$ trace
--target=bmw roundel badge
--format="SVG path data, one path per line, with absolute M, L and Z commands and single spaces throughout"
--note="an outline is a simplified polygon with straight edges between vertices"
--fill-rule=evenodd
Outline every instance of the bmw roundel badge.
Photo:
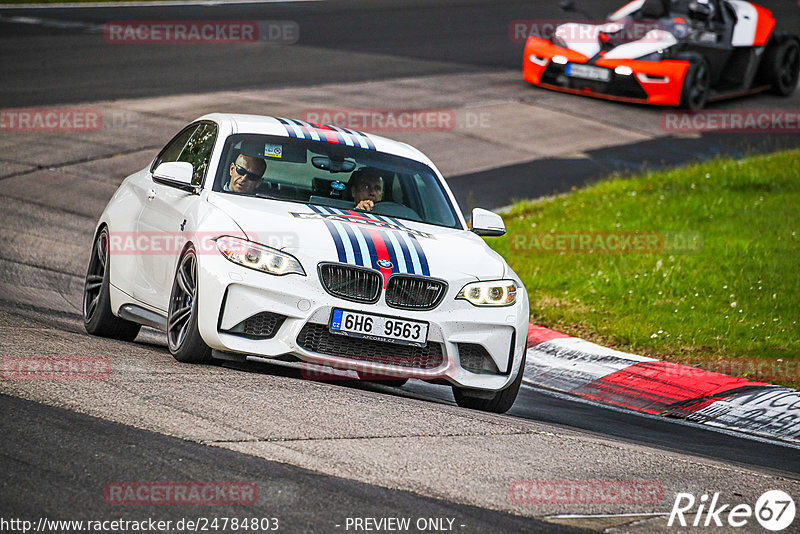
M 384 259 L 381 259 L 377 261 L 378 266 L 382 268 L 389 269 L 393 268 L 393 264 L 389 261 Z

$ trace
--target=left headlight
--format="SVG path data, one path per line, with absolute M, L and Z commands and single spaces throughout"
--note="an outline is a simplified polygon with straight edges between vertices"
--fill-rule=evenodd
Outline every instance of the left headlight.
M 230 261 L 252 269 L 280 276 L 290 274 L 297 274 L 305 276 L 306 274 L 300 263 L 294 256 L 266 246 L 242 239 L 229 236 L 217 238 L 216 244 L 219 251 Z
M 495 281 L 475 282 L 465 285 L 455 298 L 466 300 L 476 306 L 507 306 L 515 303 L 517 294 L 517 284 L 512 280 L 499 280 Z

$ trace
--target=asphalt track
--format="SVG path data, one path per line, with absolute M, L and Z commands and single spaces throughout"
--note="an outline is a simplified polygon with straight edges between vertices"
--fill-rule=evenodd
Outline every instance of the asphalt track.
M 552 531 L 561 512 L 591 515 L 574 523 L 594 530 L 616 525 L 624 532 L 664 530 L 663 520 L 645 514 L 668 512 L 676 491 L 724 491 L 752 500 L 765 489 L 780 488 L 799 496 L 800 461 L 794 448 L 600 407 L 525 386 L 507 417 L 457 410 L 447 389 L 413 381 L 400 391 L 374 385 L 308 383 L 289 371 L 254 363 L 232 368 L 180 366 L 171 359 L 160 336 L 147 330 L 132 345 L 91 338 L 82 333 L 78 305 L 93 221 L 122 177 L 143 165 L 178 126 L 209 106 L 225 106 L 227 98 L 243 98 L 244 108 L 301 110 L 328 98 L 338 106 L 387 107 L 418 105 L 487 110 L 494 122 L 486 131 L 393 135 L 419 146 L 442 166 L 463 205 L 505 206 L 511 199 L 563 191 L 612 171 L 635 170 L 727 153 L 736 155 L 800 144 L 797 134 L 666 136 L 657 129 L 658 111 L 554 94 L 530 88 L 514 77 L 522 47 L 507 40 L 509 20 L 560 16 L 549 2 L 351 2 L 347 1 L 179 8 L 0 10 L 2 17 L 26 15 L 46 19 L 45 23 L 0 22 L 0 73 L 0 107 L 94 103 L 136 119 L 136 130 L 105 132 L 79 140 L 51 135 L 20 134 L 0 136 L 0 208 L 3 212 L 0 239 L 0 355 L 108 355 L 114 364 L 113 380 L 98 384 L 1 382 L 2 444 L 5 471 L 0 506 L 2 517 L 103 518 L 121 513 L 103 503 L 101 487 L 110 480 L 253 480 L 275 500 L 263 501 L 246 515 L 282 515 L 286 531 L 332 531 L 330 518 L 401 515 L 454 517 L 466 526 L 460 531 Z M 122 19 L 290 19 L 300 23 L 302 39 L 295 46 L 101 46 L 87 26 Z M 508 483 L 519 480 L 655 479 L 664 485 L 666 498 L 655 506 L 521 505 L 508 502 Z M 521 110 L 538 120 L 537 130 L 564 131 L 565 146 L 549 147 L 531 131 L 531 144 L 511 147 L 505 122 Z M 798 96 L 785 100 L 761 96 L 725 104 L 733 108 L 798 108 Z M 182 507 L 126 508 L 123 517 L 202 515 Z M 797 6 L 768 1 L 784 25 L 800 26 Z M 608 142 L 574 134 L 589 127 L 607 128 Z M 53 21 L 80 21 L 83 25 L 57 28 Z M 642 514 L 631 519 L 598 517 L 625 513 Z M 609 11 L 616 3 L 596 2 L 598 12 Z M 476 146 L 493 153 L 482 159 Z
M 113 473 L 117 481 L 140 480 L 246 480 L 258 484 L 260 501 L 254 506 L 233 504 L 216 506 L 206 517 L 235 517 L 278 518 L 280 531 L 322 533 L 344 531 L 347 517 L 376 517 L 458 518 L 454 528 L 461 532 L 489 533 L 514 532 L 582 532 L 578 529 L 420 496 L 412 493 L 389 490 L 340 478 L 323 475 L 254 457 L 216 449 L 194 443 L 11 397 L 0 395 L 0 407 L 7 416 L 0 420 L 5 461 L 0 507 L 3 517 L 13 517 L 36 522 L 42 517 L 50 519 L 89 520 L 107 518 L 139 521 L 154 518 L 161 521 L 202 518 L 205 514 L 193 505 L 151 506 L 120 506 L 98 497 L 108 482 L 108 474 Z

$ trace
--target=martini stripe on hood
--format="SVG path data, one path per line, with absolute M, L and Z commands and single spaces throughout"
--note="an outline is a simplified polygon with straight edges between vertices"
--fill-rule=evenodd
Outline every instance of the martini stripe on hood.
M 404 226 L 401 222 L 393 218 L 355 211 L 308 204 L 309 208 L 322 215 L 342 216 L 343 221 L 332 217 L 323 220 L 334 241 L 340 262 L 362 266 L 381 271 L 385 283 L 388 276 L 394 273 L 419 274 L 429 276 L 430 271 L 425 253 L 416 236 L 402 230 Z M 383 267 L 378 263 L 382 260 L 391 262 L 391 267 Z M 392 229 L 380 226 L 384 224 L 392 225 Z

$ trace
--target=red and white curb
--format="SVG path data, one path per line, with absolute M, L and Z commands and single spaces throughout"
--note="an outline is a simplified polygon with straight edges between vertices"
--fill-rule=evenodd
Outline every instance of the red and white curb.
M 711 426 L 795 442 L 800 439 L 800 393 L 796 390 L 617 351 L 568 335 L 531 324 L 529 328 L 527 358 L 524 381 L 530 384 L 582 397 L 593 401 L 627 408 L 644 413 L 680 418 Z

